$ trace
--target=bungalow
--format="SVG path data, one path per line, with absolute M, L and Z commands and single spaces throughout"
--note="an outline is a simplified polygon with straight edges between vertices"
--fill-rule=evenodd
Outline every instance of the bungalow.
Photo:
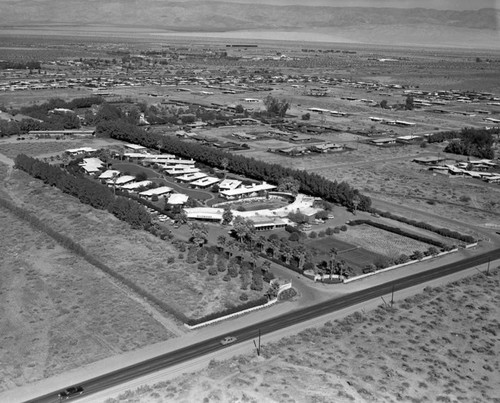
M 402 143 L 414 143 L 414 142 L 422 140 L 423 138 L 422 136 L 414 135 L 406 135 L 404 136 L 400 136 L 396 138 L 396 141 Z
M 424 156 L 420 157 L 416 157 L 411 161 L 413 162 L 425 165 L 435 165 L 443 162 L 447 159 L 446 158 L 435 156 Z
M 242 182 L 238 180 L 230 179 L 224 179 L 223 181 L 219 183 L 219 191 L 223 191 L 235 189 L 240 186 Z
M 195 188 L 206 188 L 215 184 L 221 180 L 215 177 L 207 177 L 209 176 L 202 178 L 195 181 L 191 182 L 191 186 Z
M 121 185 L 121 187 L 123 190 L 132 191 L 145 187 L 150 186 L 152 183 L 152 181 L 147 180 L 143 180 L 145 181 L 132 182 Z
M 161 187 L 149 189 L 139 193 L 139 196 L 145 198 L 149 199 L 156 195 L 157 196 L 162 196 L 172 192 L 172 188 L 165 186 L 161 186 Z
M 377 139 L 372 139 L 368 142 L 371 144 L 378 146 L 383 146 L 396 144 L 396 139 L 394 138 L 379 138 Z
M 200 172 L 200 169 L 193 166 L 183 165 L 170 165 L 166 167 L 165 166 L 164 172 L 170 175 L 181 175 L 193 173 Z
M 220 208 L 198 207 L 193 208 L 185 208 L 183 209 L 188 219 L 194 219 L 222 223 L 224 210 Z
M 176 193 L 170 195 L 167 201 L 168 204 L 173 205 L 183 205 L 187 202 L 189 198 L 188 196 L 183 194 Z
M 253 216 L 251 220 L 254 224 L 255 231 L 260 231 L 273 230 L 286 227 L 285 226 L 289 223 L 284 219 L 276 217 L 263 217 Z
M 202 172 L 194 172 L 196 173 L 184 174 L 186 175 L 177 176 L 175 179 L 181 182 L 190 182 L 201 179 L 208 176 L 208 175 Z
M 220 191 L 220 195 L 228 199 L 237 199 L 241 198 L 248 197 L 264 196 L 267 192 L 276 188 L 276 186 L 265 183 L 267 182 L 263 182 L 258 185 L 255 183 L 249 186 L 243 186 L 233 189 L 228 190 Z
M 246 132 L 233 132 L 232 135 L 233 136 L 242 140 L 253 140 L 257 139 L 257 136 L 245 133 Z
M 331 151 L 342 151 L 344 148 L 344 146 L 339 144 L 331 143 L 322 143 L 324 144 L 320 144 L 312 145 L 310 148 L 311 151 L 319 152 L 321 153 L 325 153 Z
M 97 150 L 93 148 L 89 147 L 80 147 L 82 148 L 70 149 L 65 150 L 65 154 L 66 153 L 72 156 L 80 155 L 82 154 L 96 152 Z
M 92 137 L 96 131 L 93 129 L 86 130 L 78 129 L 67 129 L 65 130 L 32 130 L 27 133 L 31 137 L 41 137 L 39 136 L 48 137 L 54 137 L 71 136 L 88 137 Z
M 143 146 L 134 144 L 124 144 L 123 146 L 127 149 L 132 150 L 136 152 L 145 153 L 147 152 L 147 148 Z
M 104 163 L 98 158 L 86 158 L 82 160 L 84 161 L 79 163 L 79 164 L 86 173 L 91 175 L 100 172 L 100 171 L 104 165 Z
M 127 175 L 126 175 L 116 178 L 116 180 L 108 180 L 108 185 L 113 185 L 120 186 L 133 181 L 135 180 L 135 176 Z
M 107 170 L 101 174 L 98 178 L 98 179 L 107 180 L 112 179 L 119 176 L 120 175 L 120 171 L 116 170 Z

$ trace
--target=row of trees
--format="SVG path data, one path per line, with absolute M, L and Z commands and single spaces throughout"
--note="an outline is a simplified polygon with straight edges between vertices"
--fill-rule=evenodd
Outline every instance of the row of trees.
M 233 155 L 217 149 L 181 140 L 173 136 L 166 136 L 154 133 L 149 133 L 140 128 L 125 124 L 121 121 L 114 121 L 105 125 L 101 124 L 97 126 L 96 132 L 101 136 L 105 136 L 142 145 L 149 148 L 154 148 L 186 158 L 192 158 L 199 162 L 212 167 L 223 168 L 240 175 L 246 176 L 258 180 L 264 180 L 278 185 L 283 178 L 290 177 L 295 178 L 300 184 L 300 191 L 306 194 L 323 198 L 328 201 L 342 205 L 352 209 L 368 210 L 372 204 L 370 198 L 359 193 L 357 189 L 352 188 L 348 183 L 344 182 L 331 181 L 317 174 L 301 170 L 297 170 L 239 155 Z
M 81 202 L 103 210 L 107 210 L 120 219 L 128 223 L 134 228 L 141 228 L 148 229 L 151 225 L 151 219 L 149 214 L 143 205 L 134 200 L 121 196 L 117 196 L 106 186 L 85 177 L 71 174 L 65 170 L 58 167 L 20 153 L 15 159 L 15 166 L 51 186 L 55 186 L 64 192 L 78 198 Z
M 492 130 L 488 130 L 479 128 L 463 128 L 459 134 L 459 140 L 452 141 L 445 147 L 444 152 L 452 153 L 462 155 L 472 156 L 480 158 L 486 158 L 491 159 L 495 157 L 493 147 L 494 141 L 492 133 Z

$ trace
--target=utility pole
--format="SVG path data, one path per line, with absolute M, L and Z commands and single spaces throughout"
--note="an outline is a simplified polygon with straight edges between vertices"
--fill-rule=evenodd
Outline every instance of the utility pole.
M 391 302 L 391 308 L 393 307 L 394 301 L 394 284 L 392 287 Z
M 489 274 L 490 267 L 491 257 L 488 261 L 487 272 L 488 277 L 490 273 Z
M 253 341 L 257 351 L 257 355 L 260 356 L 261 346 L 261 331 L 259 328 L 258 337 L 258 346 L 255 341 L 254 339 Z

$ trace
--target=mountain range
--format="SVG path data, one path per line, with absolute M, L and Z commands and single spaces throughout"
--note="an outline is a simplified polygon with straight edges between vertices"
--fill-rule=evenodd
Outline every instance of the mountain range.
M 182 1 L 154 0 L 0 0 L 0 26 L 9 26 L 39 24 L 97 24 L 142 27 L 146 27 L 170 31 L 204 32 L 209 31 L 317 29 L 340 27 L 381 26 L 414 26 L 419 25 L 499 31 L 500 11 L 495 8 L 485 8 L 477 10 L 442 10 L 422 8 L 370 7 L 339 7 L 304 5 L 290 5 L 235 3 L 231 1 L 216 1 L 186 0 Z

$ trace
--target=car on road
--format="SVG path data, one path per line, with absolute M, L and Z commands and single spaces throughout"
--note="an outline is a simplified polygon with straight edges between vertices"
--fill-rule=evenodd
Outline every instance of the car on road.
M 235 337 L 226 337 L 219 342 L 223 345 L 227 345 L 232 343 L 236 341 L 238 339 Z
M 74 397 L 78 395 L 82 395 L 84 392 L 84 390 L 82 386 L 74 386 L 66 389 L 58 394 L 58 396 L 61 400 L 64 399 L 68 399 L 72 397 Z

